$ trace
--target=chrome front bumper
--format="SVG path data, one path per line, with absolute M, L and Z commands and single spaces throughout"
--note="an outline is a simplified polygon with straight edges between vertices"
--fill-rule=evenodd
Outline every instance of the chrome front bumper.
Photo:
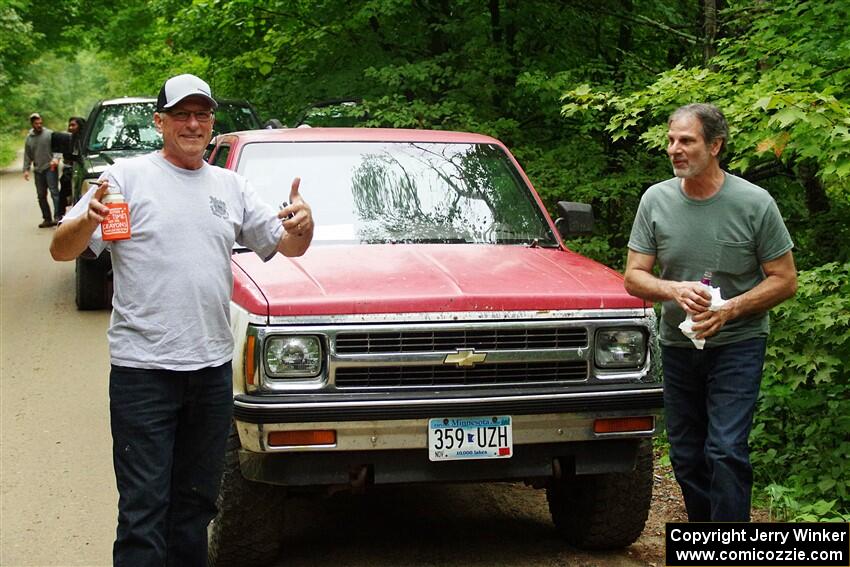
M 513 419 L 513 437 L 515 445 L 588 441 L 621 437 L 647 437 L 654 434 L 657 426 L 651 430 L 625 433 L 601 434 L 594 432 L 594 421 L 599 418 L 639 416 L 661 416 L 662 390 L 660 386 L 580 393 L 444 399 L 321 402 L 317 400 L 280 402 L 248 396 L 237 396 L 234 413 L 243 450 L 260 453 L 426 449 L 428 420 L 437 417 L 475 417 L 485 415 L 510 415 Z M 332 445 L 308 446 L 269 446 L 268 434 L 277 431 L 300 431 L 305 430 L 336 430 L 336 443 Z

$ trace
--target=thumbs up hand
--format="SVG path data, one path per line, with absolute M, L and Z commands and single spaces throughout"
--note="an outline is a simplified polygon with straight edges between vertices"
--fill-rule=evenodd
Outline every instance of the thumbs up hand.
M 311 210 L 309 206 L 300 194 L 300 178 L 296 177 L 292 183 L 289 198 L 289 204 L 281 209 L 278 213 L 278 218 L 283 220 L 283 225 L 287 233 L 297 236 L 302 237 L 306 235 L 312 235 L 314 225 Z
M 99 180 L 99 185 L 93 195 L 86 213 L 86 217 L 88 220 L 98 224 L 102 223 L 103 221 L 109 213 L 109 208 L 101 202 L 101 201 L 109 186 L 107 179 Z

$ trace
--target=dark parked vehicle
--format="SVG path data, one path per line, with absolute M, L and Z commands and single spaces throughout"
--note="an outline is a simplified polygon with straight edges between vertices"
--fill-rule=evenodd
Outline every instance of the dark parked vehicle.
M 153 118 L 157 100 L 152 97 L 126 97 L 99 101 L 91 110 L 83 136 L 81 161 L 75 166 L 72 198 L 75 203 L 87 189 L 90 181 L 96 180 L 107 167 L 115 161 L 158 150 L 162 145 L 161 135 L 155 128 Z M 76 260 L 76 305 L 83 311 L 110 307 L 112 294 L 111 275 L 111 259 L 108 251 L 97 258 L 81 257 Z M 222 99 L 216 111 L 214 134 L 243 130 L 260 129 L 262 125 L 253 106 L 246 101 Z
M 358 110 L 361 99 L 333 99 L 331 100 L 317 102 L 301 110 L 296 116 L 293 123 L 294 128 L 304 125 L 312 127 L 353 127 L 362 126 L 368 117 L 366 113 Z

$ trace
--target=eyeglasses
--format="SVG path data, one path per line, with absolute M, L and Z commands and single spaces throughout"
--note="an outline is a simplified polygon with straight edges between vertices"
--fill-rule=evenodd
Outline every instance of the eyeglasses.
M 195 112 L 180 110 L 168 111 L 167 114 L 176 121 L 181 122 L 188 121 L 191 116 L 194 116 L 198 123 L 206 123 L 211 121 L 214 116 L 214 112 L 208 110 L 204 111 L 197 111 Z

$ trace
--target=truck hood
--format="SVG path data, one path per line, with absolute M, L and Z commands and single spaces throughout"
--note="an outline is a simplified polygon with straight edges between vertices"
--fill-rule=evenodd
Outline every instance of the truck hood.
M 572 252 L 556 249 L 487 245 L 398 245 L 314 246 L 301 258 L 288 258 L 278 254 L 265 264 L 255 253 L 234 253 L 234 301 L 253 314 L 273 316 L 332 315 L 477 311 L 571 310 L 575 309 L 642 308 L 645 302 L 626 294 L 621 274 Z
M 153 152 L 158 150 L 152 149 L 138 150 L 128 149 L 126 150 L 106 150 L 99 152 L 93 152 L 86 155 L 86 159 L 89 161 L 88 167 L 89 171 L 99 175 L 104 170 L 113 162 L 119 161 Z

